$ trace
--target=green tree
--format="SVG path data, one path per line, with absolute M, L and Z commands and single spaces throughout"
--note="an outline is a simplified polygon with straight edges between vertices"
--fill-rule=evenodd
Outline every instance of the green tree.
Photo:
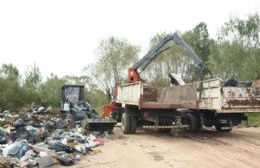
M 111 89 L 115 84 L 116 83 L 126 78 L 127 76 L 127 67 L 129 67 L 132 63 L 136 61 L 138 57 L 139 48 L 136 46 L 123 39 L 118 39 L 114 37 L 110 37 L 110 38 L 103 40 L 102 40 L 97 49 L 97 61 L 94 67 L 87 70 L 88 74 L 92 74 L 98 86 L 102 88 L 103 91 L 104 89 L 109 96 L 111 93 Z
M 242 80 L 249 80 L 260 79 L 260 48 L 256 49 L 254 49 L 251 51 L 250 52 L 246 58 L 245 61 L 242 65 L 242 73 L 243 75 L 241 76 Z
M 42 76 L 39 68 L 36 64 L 31 65 L 33 66 L 28 67 L 27 71 L 25 73 L 25 86 L 29 87 L 33 89 L 37 90 L 42 80 Z
M 91 78 L 87 75 L 78 76 L 72 75 L 67 75 L 63 77 L 66 81 L 66 83 L 73 84 L 83 84 L 87 86 L 89 86 L 92 82 Z
M 229 76 L 236 76 L 240 80 L 252 80 L 260 77 L 260 68 L 259 53 L 260 47 L 259 43 L 260 27 L 260 19 L 258 14 L 254 15 L 249 15 L 247 19 L 242 20 L 236 17 L 231 19 L 226 23 L 222 27 L 220 32 L 218 36 L 218 40 L 216 45 L 212 46 L 211 51 L 210 59 L 209 63 L 211 68 L 215 75 L 220 77 L 225 78 Z
M 42 75 L 41 75 L 39 67 L 35 64 L 32 64 L 34 65 L 28 67 L 26 72 L 25 73 L 25 77 L 23 87 L 24 91 L 23 96 L 24 101 L 25 99 L 26 104 L 31 104 L 32 102 L 39 103 L 41 102 L 40 96 L 39 89 L 42 79 Z
M 59 98 L 60 90 L 61 86 L 65 84 L 66 82 L 66 80 L 62 78 L 59 78 L 57 75 L 51 74 L 47 79 L 40 87 L 40 89 L 41 101 L 50 105 L 57 107 L 59 106 Z
M 218 37 L 220 41 L 230 41 L 228 42 L 236 41 L 240 43 L 247 48 L 258 48 L 260 47 L 260 43 L 259 39 L 260 35 L 260 18 L 258 13 L 253 14 L 255 15 L 249 15 L 247 19 L 243 20 L 237 17 L 234 17 L 229 20 L 229 22 L 225 23 L 222 27 Z
M 101 90 L 94 84 L 92 84 L 92 87 L 86 87 L 85 92 L 85 97 L 86 101 L 88 101 L 91 105 L 91 106 L 95 108 L 97 112 L 101 112 L 103 105 L 110 102 L 109 98 L 108 97 L 105 92 Z
M 20 106 L 23 105 L 24 101 L 22 98 L 22 90 L 19 83 L 20 79 L 19 71 L 18 71 L 17 67 L 11 64 L 3 64 L 0 70 L 0 105 L 2 109 L 15 109 Z
M 196 25 L 194 29 L 190 31 L 184 33 L 183 36 L 184 40 L 193 48 L 197 55 L 201 58 L 204 63 L 206 63 L 208 62 L 208 58 L 210 54 L 210 46 L 211 40 L 209 39 L 209 35 L 206 23 L 202 22 L 197 25 Z
M 7 79 L 14 81 L 16 81 L 18 84 L 19 76 L 19 70 L 12 64 L 3 64 L 1 68 L 0 73 L 1 77 Z
M 226 41 L 218 44 L 215 44 L 211 49 L 212 53 L 209 59 L 210 67 L 212 71 L 213 71 L 215 75 L 223 79 L 224 79 L 230 76 L 237 76 L 241 73 L 243 65 L 243 62 L 245 62 L 245 57 L 243 57 L 247 54 L 243 47 L 240 43 L 234 42 L 231 43 Z

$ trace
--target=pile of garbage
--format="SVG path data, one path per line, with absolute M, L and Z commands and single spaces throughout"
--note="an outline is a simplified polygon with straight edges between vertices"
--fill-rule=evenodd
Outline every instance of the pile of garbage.
M 104 143 L 103 139 L 85 132 L 84 126 L 79 123 L 75 124 L 72 118 L 63 118 L 58 116 L 50 119 L 49 117 L 53 110 L 49 107 L 39 106 L 34 106 L 25 110 L 25 112 L 19 114 L 11 114 L 10 111 L 5 111 L 0 114 L 0 168 L 9 167 L 47 167 L 57 163 L 66 166 L 73 165 L 80 160 L 82 156 L 91 153 L 93 147 L 95 147 Z

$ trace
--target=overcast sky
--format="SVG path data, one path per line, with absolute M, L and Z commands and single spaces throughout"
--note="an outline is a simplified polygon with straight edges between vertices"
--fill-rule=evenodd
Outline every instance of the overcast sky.
M 52 0 L 36 1 L 38 0 L 26 1 L 20 1 L 2 0 L 0 3 L 0 64 L 7 63 L 12 63 L 20 69 L 21 73 L 25 71 L 28 65 L 35 63 L 39 66 L 42 73 L 45 77 L 51 73 L 61 76 L 67 74 L 80 75 L 84 66 L 95 61 L 95 52 L 100 40 L 113 36 L 127 39 L 130 42 L 141 47 L 142 53 L 146 52 L 151 37 L 157 33 L 164 32 L 173 32 L 177 30 L 183 32 L 191 29 L 197 24 L 202 21 L 207 23 L 211 38 L 215 36 L 221 25 L 225 22 L 229 20 L 230 16 L 236 16 L 244 18 L 249 14 L 260 12 L 260 0 L 181 0 L 177 1 L 171 0 L 114 0 L 70 1 L 62 0 L 58 1 Z

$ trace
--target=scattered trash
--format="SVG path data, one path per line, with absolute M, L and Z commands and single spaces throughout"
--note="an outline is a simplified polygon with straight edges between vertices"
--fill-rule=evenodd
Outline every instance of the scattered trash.
M 74 161 L 68 156 L 70 155 L 64 154 L 62 156 L 58 157 L 58 159 L 61 165 L 68 166 L 70 166 L 74 164 Z
M 53 150 L 55 150 L 55 152 L 59 152 L 63 151 L 67 153 L 73 153 L 74 151 L 71 147 L 64 145 L 62 142 L 58 141 L 57 142 L 51 143 L 49 145 L 48 149 Z
M 35 127 L 28 125 L 30 126 L 26 126 L 26 129 L 31 135 L 35 135 L 38 130 L 39 129 Z
M 8 137 L 6 132 L 2 129 L 0 129 L 0 144 L 6 144 L 8 141 Z
M 26 139 L 29 143 L 33 143 L 34 145 L 35 141 L 35 140 L 31 134 L 24 128 L 20 128 L 18 129 L 11 129 L 10 134 L 10 136 L 13 141 Z
M 55 124 L 53 121 L 47 121 L 44 126 L 46 130 L 47 129 L 49 131 L 56 129 Z
M 224 81 L 224 82 L 223 86 L 230 87 L 250 87 L 252 86 L 252 82 L 250 81 L 240 81 L 236 80 L 234 76 L 229 76 L 231 77 L 227 77 Z
M 81 158 L 80 155 L 77 154 L 75 158 L 77 161 L 80 161 Z
M 226 78 L 224 82 L 224 86 L 227 86 L 234 87 L 238 85 L 238 81 L 236 80 L 234 76 L 229 76 L 231 77 Z
M 19 167 L 19 160 L 16 158 L 11 158 L 0 156 L 0 168 L 8 168 Z
M 37 163 L 39 167 L 46 167 L 50 166 L 54 164 L 53 158 L 46 153 L 46 156 L 39 157 L 36 159 L 36 163 Z
M 28 148 L 28 145 L 27 140 L 20 140 L 22 141 L 17 141 L 12 144 L 7 146 L 3 151 L 3 156 L 10 156 L 20 158 L 24 155 Z
M 8 163 L 6 158 L 1 156 L 0 157 L 0 168 L 5 168 L 5 167 L 7 164 Z
M 64 129 L 68 124 L 69 123 L 61 118 L 60 118 L 58 119 L 57 120 L 55 124 L 56 128 L 59 129 Z
M 31 107 L 27 108 L 22 112 L 19 112 L 19 115 L 15 114 L 15 115 L 8 110 L 1 113 L 0 114 L 0 168 L 4 167 L 8 164 L 14 167 L 48 167 L 54 164 L 60 163 L 62 165 L 67 166 L 74 165 L 76 161 L 81 161 L 81 155 L 85 155 L 90 153 L 93 147 L 100 145 L 104 143 L 103 139 L 97 137 L 92 134 L 86 134 L 81 122 L 75 122 L 73 117 L 68 116 L 65 118 L 52 116 L 51 119 L 47 113 L 51 113 L 52 109 L 51 107 L 36 105 L 32 105 Z
M 24 121 L 21 119 L 19 119 L 15 121 L 13 126 L 18 129 L 19 128 L 23 128 L 25 125 Z

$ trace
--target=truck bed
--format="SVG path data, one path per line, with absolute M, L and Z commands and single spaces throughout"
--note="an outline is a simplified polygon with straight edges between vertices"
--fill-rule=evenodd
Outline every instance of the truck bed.
M 117 103 L 136 105 L 141 109 L 176 109 L 185 108 L 190 109 L 213 110 L 219 113 L 230 113 L 253 112 L 260 112 L 260 87 L 253 85 L 250 87 L 225 87 L 221 86 L 221 79 L 215 78 L 216 79 L 207 80 L 200 82 L 191 83 L 180 86 L 169 87 L 165 88 L 154 88 L 142 82 L 140 82 L 123 85 L 118 88 Z

